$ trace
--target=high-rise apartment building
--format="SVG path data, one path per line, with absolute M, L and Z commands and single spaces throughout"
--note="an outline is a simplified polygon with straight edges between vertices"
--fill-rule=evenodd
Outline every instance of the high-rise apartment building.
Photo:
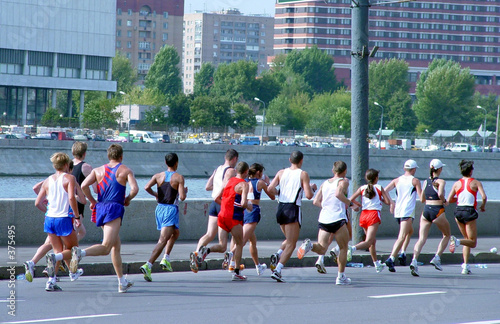
M 64 1 L 12 0 L 0 0 L 0 116 L 2 124 L 37 125 L 48 106 L 50 96 L 52 104 L 56 108 L 57 90 L 67 90 L 69 100 L 73 91 L 80 91 L 80 112 L 83 112 L 85 91 L 105 91 L 109 93 L 116 91 L 116 82 L 111 81 L 112 59 L 115 54 L 115 0 Z M 73 117 L 70 99 L 69 104 L 69 117 Z
M 208 62 L 216 66 L 220 64 L 235 62 L 241 60 L 249 60 L 257 62 L 259 73 L 267 68 L 267 57 L 273 55 L 273 48 L 274 18 L 261 15 L 242 15 L 237 8 L 218 12 L 207 13 L 203 12 L 188 14 L 184 15 L 183 77 L 184 93 L 193 93 L 195 74 L 199 71 L 203 63 Z
M 405 60 L 409 63 L 410 81 L 414 87 L 420 72 L 426 69 L 429 63 L 436 58 L 451 59 L 470 69 L 476 77 L 476 89 L 485 95 L 490 92 L 500 94 L 500 0 L 420 0 L 413 2 L 374 5 L 369 8 L 369 47 L 380 46 L 374 59 L 396 58 Z M 276 5 L 275 42 L 275 54 L 288 52 L 294 49 L 302 49 L 314 45 L 332 55 L 335 62 L 337 79 L 343 79 L 350 85 L 351 39 L 351 0 L 296 1 L 292 0 L 278 0 Z
M 131 61 L 133 66 L 137 68 L 139 84 L 142 84 L 154 60 L 155 56 L 164 45 L 173 45 L 178 51 L 179 57 L 182 57 L 182 29 L 184 10 L 184 0 L 117 0 L 116 9 L 116 49 L 124 55 Z

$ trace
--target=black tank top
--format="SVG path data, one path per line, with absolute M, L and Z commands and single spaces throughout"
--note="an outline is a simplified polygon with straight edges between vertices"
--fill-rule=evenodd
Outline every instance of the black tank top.
M 164 183 L 160 186 L 158 188 L 158 203 L 163 204 L 175 204 L 178 194 L 178 190 L 177 190 L 173 188 L 172 187 L 170 183 L 171 177 L 175 172 L 171 172 L 167 171 L 165 173 L 165 178 Z
M 437 190 L 434 186 L 434 182 L 439 178 L 433 178 L 435 179 L 428 178 L 426 181 L 426 185 L 424 189 L 424 192 L 426 200 L 441 200 L 438 195 L 438 191 Z
M 83 161 L 73 167 L 72 175 L 74 175 L 78 184 L 81 185 L 85 179 L 86 178 L 82 171 L 82 166 L 83 166 L 85 162 Z M 77 202 L 78 206 L 78 210 L 80 215 L 83 215 L 85 205 L 81 204 L 82 203 Z

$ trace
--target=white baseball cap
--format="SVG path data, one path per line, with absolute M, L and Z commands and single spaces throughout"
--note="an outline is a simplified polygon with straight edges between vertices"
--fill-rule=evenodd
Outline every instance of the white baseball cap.
M 406 161 L 404 165 L 404 169 L 411 169 L 418 168 L 418 166 L 416 162 L 417 161 L 415 161 L 411 159 L 410 159 Z
M 433 159 L 430 163 L 430 168 L 434 168 L 436 170 L 443 167 L 444 166 L 446 166 L 446 164 L 444 164 L 438 159 Z

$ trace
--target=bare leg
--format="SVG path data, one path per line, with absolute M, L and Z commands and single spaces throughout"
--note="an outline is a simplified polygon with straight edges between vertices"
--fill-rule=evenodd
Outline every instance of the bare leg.
M 243 226 L 239 224 L 238 224 L 231 229 L 232 240 L 234 241 L 235 247 L 233 259 L 235 263 L 235 269 L 239 269 L 239 268 L 241 261 L 243 245 Z
M 339 246 L 338 267 L 338 272 L 343 273 L 345 272 L 345 269 L 347 261 L 347 251 L 349 239 L 349 233 L 347 227 L 348 226 L 342 226 L 335 234 L 335 238 Z
M 257 245 L 257 241 L 255 233 L 255 229 L 257 225 L 256 221 L 255 223 L 251 223 L 245 224 L 243 226 L 243 246 L 245 245 L 247 241 L 250 241 L 249 249 L 251 257 L 254 262 L 255 266 L 259 264 Z
M 119 237 L 118 237 L 114 245 L 111 250 L 111 257 L 113 265 L 114 268 L 118 278 L 122 278 L 123 276 L 122 260 L 121 255 L 121 241 Z
M 432 223 L 427 220 L 424 216 L 421 216 L 420 222 L 419 233 L 419 238 L 414 247 L 414 252 L 413 259 L 417 260 L 420 254 L 422 249 L 426 242 Z
M 211 241 L 213 241 L 217 234 L 218 228 L 217 221 L 217 217 L 215 216 L 209 216 L 208 219 L 207 231 L 205 235 L 200 238 L 197 246 L 196 251 L 199 251 L 200 247 L 208 245 Z
M 32 258 L 31 261 L 35 264 L 47 254 L 52 248 L 52 246 L 50 240 L 48 235 L 45 241 L 37 250 L 35 254 Z
M 210 251 L 213 252 L 224 253 L 227 249 L 227 245 L 228 237 L 229 233 L 219 227 L 218 235 L 219 237 L 219 244 L 214 245 L 210 247 Z
M 324 255 L 326 252 L 333 239 L 333 237 L 332 233 L 330 233 L 321 229 L 319 229 L 318 234 L 318 242 L 313 244 L 312 251 L 320 255 Z
M 412 223 L 413 219 L 409 219 L 405 221 L 401 221 L 400 226 L 400 231 L 397 239 L 393 247 L 393 249 L 391 255 L 392 257 L 396 257 L 401 249 L 404 243 L 409 243 L 410 236 L 413 231 Z
M 148 261 L 152 264 L 155 262 L 160 255 L 165 246 L 172 236 L 174 232 L 175 228 L 174 226 L 169 226 L 167 227 L 163 227 L 162 226 L 159 240 L 152 252 L 152 253 Z
M 370 226 L 365 230 L 366 236 L 365 241 L 359 243 L 355 245 L 356 249 L 358 250 L 362 250 L 368 248 L 373 261 L 377 261 L 376 248 L 375 249 L 376 239 L 376 234 L 380 223 L 377 223 Z
M 284 243 L 285 247 L 282 254 L 281 253 L 280 262 L 281 264 L 285 265 L 290 258 L 294 250 L 295 250 L 297 241 L 299 236 L 300 229 L 299 222 L 281 225 L 282 230 L 285 235 L 286 239 Z
M 476 247 L 477 243 L 477 232 L 476 219 L 465 224 L 461 223 L 457 221 L 460 230 L 465 239 L 460 239 L 460 244 L 463 245 L 463 255 L 464 263 L 468 264 L 468 262 L 470 255 L 470 249 Z
M 119 236 L 119 232 L 121 224 L 121 220 L 122 219 L 118 218 L 106 224 L 102 227 L 103 231 L 103 240 L 102 244 L 97 244 L 85 249 L 86 256 L 92 256 L 109 255 L 112 248 L 117 247 L 117 241 L 119 250 L 120 243 Z
M 450 225 L 447 219 L 446 218 L 444 213 L 437 218 L 436 218 L 433 222 L 443 234 L 443 237 L 440 242 L 438 246 L 437 252 L 436 254 L 441 257 L 441 256 L 448 245 L 451 236 L 451 232 Z
M 179 229 L 175 229 L 173 234 L 171 236 L 167 243 L 165 250 L 165 254 L 170 255 L 171 252 L 176 241 L 180 235 L 180 233 Z

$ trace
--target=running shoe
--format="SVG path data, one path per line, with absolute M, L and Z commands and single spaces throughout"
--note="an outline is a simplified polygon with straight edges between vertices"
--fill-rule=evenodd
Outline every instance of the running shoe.
M 51 282 L 52 281 L 48 281 L 46 284 L 45 290 L 50 292 L 53 291 L 62 291 L 61 287 L 56 284 Z
M 152 280 L 151 271 L 151 269 L 147 263 L 146 263 L 140 267 L 140 271 L 144 274 L 144 279 L 149 282 L 153 281 Z
M 418 264 L 416 259 L 413 259 L 410 264 L 410 269 L 412 276 L 419 277 L 418 266 Z
M 452 235 L 450 239 L 449 247 L 449 251 L 452 253 L 454 253 L 456 248 L 456 240 L 457 240 L 455 236 Z
M 32 261 L 26 261 L 25 263 L 24 261 L 25 271 L 25 275 L 26 279 L 28 282 L 32 282 L 34 277 L 34 265 Z
M 405 253 L 400 253 L 402 254 L 399 254 L 398 258 L 400 266 L 404 266 L 408 265 L 406 263 L 407 258 Z
M 352 260 L 352 246 L 348 246 L 347 255 L 347 262 L 353 261 Z
M 195 273 L 197 273 L 199 268 L 198 261 L 197 252 L 191 252 L 190 255 L 190 269 Z
M 126 283 L 125 285 L 119 284 L 119 287 L 118 292 L 120 293 L 124 293 L 128 291 L 128 289 L 130 289 L 133 285 L 134 283 L 131 281 L 127 281 L 129 280 L 125 279 L 126 281 Z
M 230 273 L 234 272 L 235 268 L 235 264 L 230 264 L 228 268 L 228 272 L 232 272 Z M 240 271 L 244 270 L 245 268 L 244 264 L 240 264 L 239 269 L 240 267 Z
M 48 277 L 48 268 L 46 267 L 42 272 L 42 274 L 46 277 Z
M 338 257 L 339 251 L 337 245 L 336 247 L 332 248 L 330 252 L 330 254 L 332 258 L 335 263 L 338 263 Z
M 247 279 L 247 277 L 243 275 L 234 273 L 232 275 L 232 281 L 246 281 Z
M 438 256 L 434 256 L 432 260 L 431 259 L 430 264 L 434 266 L 436 270 L 442 271 L 441 261 L 439 257 Z
M 77 280 L 81 275 L 83 275 L 84 272 L 82 268 L 78 269 L 76 273 L 69 273 L 70 280 L 72 281 L 72 282 Z
M 387 266 L 389 271 L 392 272 L 396 272 L 395 268 L 394 267 L 394 263 L 391 258 L 389 258 L 385 261 L 385 265 Z
M 205 259 L 208 253 L 208 248 L 205 246 L 201 246 L 198 252 L 198 263 L 201 264 Z
M 59 266 L 59 271 L 66 273 L 68 272 L 68 269 L 66 263 L 63 261 L 62 261 Z
M 54 253 L 47 253 L 46 256 L 47 267 L 47 271 L 48 277 L 54 277 L 55 275 L 55 268 L 56 264 L 55 255 Z
M 171 263 L 165 258 L 163 258 L 160 262 L 160 266 L 162 269 L 163 270 L 167 271 L 172 272 L 173 270 L 171 266 Z
M 377 260 L 375 266 L 377 274 L 378 273 L 380 273 L 385 269 L 386 265 Z
M 344 276 L 340 278 L 338 276 L 336 279 L 336 285 L 350 285 L 351 283 L 351 279 L 347 277 L 344 274 Z
M 222 269 L 227 270 L 233 257 L 233 253 L 229 251 L 227 252 L 225 252 L 224 258 L 222 264 Z M 233 270 L 234 272 L 234 269 Z
M 316 263 L 315 264 L 316 268 L 318 272 L 318 273 L 325 274 L 327 273 L 327 271 L 322 260 L 318 259 Z
M 71 273 L 76 273 L 78 269 L 79 263 L 81 259 L 81 250 L 79 247 L 75 246 L 74 246 L 71 251 L 72 252 L 72 256 L 70 264 L 70 269 L 69 269 Z
M 471 273 L 470 266 L 467 264 L 463 263 L 462 266 L 462 270 L 461 274 L 466 275 L 472 274 Z
M 278 264 L 280 259 L 280 255 L 278 253 L 274 253 L 276 254 L 271 255 L 270 260 L 270 268 L 273 272 L 274 271 Z
M 257 273 L 259 276 L 262 275 L 267 268 L 267 266 L 264 262 L 263 264 L 256 265 L 256 269 Z
M 276 271 L 273 271 L 271 277 L 273 279 L 277 281 L 278 282 L 285 282 L 285 281 L 282 277 L 281 273 Z
M 310 240 L 311 239 L 305 239 L 297 251 L 297 255 L 298 259 L 302 259 L 312 248 L 313 246 Z

